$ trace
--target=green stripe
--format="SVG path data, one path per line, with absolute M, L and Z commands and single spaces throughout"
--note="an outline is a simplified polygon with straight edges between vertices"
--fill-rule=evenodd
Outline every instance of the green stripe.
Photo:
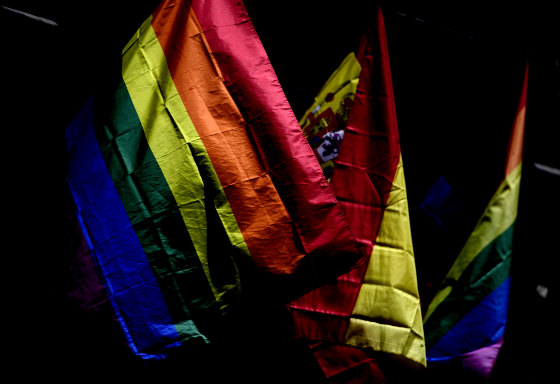
M 457 281 L 444 281 L 444 285 L 449 285 L 453 288 L 451 292 L 433 312 L 431 316 L 424 325 L 427 350 L 431 347 L 482 300 L 504 282 L 510 274 L 511 268 L 511 258 L 514 224 L 507 229 L 485 248 L 482 250 Z
M 124 82 L 122 82 L 116 91 L 111 115 L 103 119 L 103 123 L 97 125 L 96 132 L 101 149 L 110 173 L 128 215 L 155 275 L 174 324 L 179 334 L 186 337 L 192 334 L 192 319 L 204 335 L 211 331 L 211 327 L 218 319 L 218 310 L 215 299 L 171 191 L 157 162 L 148 144 L 141 124 Z
M 451 268 L 446 277 L 446 282 L 452 282 L 458 280 L 469 266 L 472 261 L 491 243 L 502 233 L 512 226 L 517 216 L 517 211 L 520 187 L 521 173 L 521 163 L 519 166 L 508 175 L 502 182 L 492 198 L 460 253 Z M 425 316 L 424 321 L 428 320 L 433 312 L 440 304 L 451 292 L 453 284 L 449 283 L 444 285 L 437 293 L 430 304 Z
M 178 93 L 168 68 L 165 56 L 151 25 L 151 17 L 149 17 L 123 51 L 122 76 L 150 147 L 162 172 L 175 200 L 213 293 L 223 312 L 227 312 L 231 304 L 238 298 L 240 287 L 239 274 L 234 257 L 239 254 L 249 256 L 248 248 L 205 148 Z M 215 249 L 217 239 L 208 237 L 208 222 L 214 218 L 207 218 L 208 209 L 216 210 L 229 240 L 220 247 L 224 250 L 210 255 L 210 249 Z M 234 244 L 234 249 L 227 244 Z

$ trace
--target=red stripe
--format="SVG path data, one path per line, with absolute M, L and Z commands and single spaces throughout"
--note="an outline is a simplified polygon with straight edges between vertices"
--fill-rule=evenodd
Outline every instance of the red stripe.
M 340 345 L 321 343 L 321 344 L 310 346 L 317 361 L 322 369 L 328 383 L 364 384 L 380 383 L 386 383 L 386 379 L 374 358 L 365 351 L 358 348 Z
M 259 267 L 276 274 L 288 274 L 293 272 L 304 252 L 294 241 L 294 231 L 291 221 L 270 177 L 260 163 L 255 153 L 243 119 L 234 101 L 221 80 L 193 11 L 182 2 L 164 1 L 153 14 L 152 26 L 167 60 L 167 65 L 175 86 L 211 161 L 211 165 L 201 157 L 196 162 L 202 173 L 215 171 L 252 258 Z
M 522 159 L 525 124 L 526 105 L 527 95 L 528 73 L 528 62 L 526 65 L 522 88 L 516 115 L 510 136 L 506 161 L 506 168 L 505 175 L 506 177 L 521 163 Z
M 351 265 L 361 256 L 347 220 L 309 145 L 306 140 L 279 83 L 274 71 L 242 2 L 230 0 L 194 0 L 192 5 L 224 78 L 225 83 L 245 118 L 264 167 L 269 172 L 296 227 L 301 242 L 307 254 L 336 257 L 327 259 L 335 272 L 341 268 L 336 261 Z
M 376 31 L 365 36 L 361 43 L 364 52 L 359 83 L 352 109 L 331 180 L 337 196 L 344 208 L 352 229 L 368 255 L 371 255 L 379 230 L 400 158 L 400 148 L 387 45 L 383 16 L 379 7 Z M 295 316 L 296 328 L 305 336 L 313 339 L 334 340 L 341 341 L 345 333 L 348 319 L 354 307 L 368 263 L 363 262 L 350 272 L 340 277 L 335 283 L 324 286 L 295 301 L 292 305 L 296 310 Z M 330 314 L 331 319 L 318 321 L 317 311 Z

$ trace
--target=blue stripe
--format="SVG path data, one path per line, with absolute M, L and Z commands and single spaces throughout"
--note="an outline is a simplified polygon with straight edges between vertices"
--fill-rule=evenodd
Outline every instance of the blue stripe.
M 427 356 L 428 361 L 435 361 L 445 357 L 458 356 L 484 347 L 495 343 L 502 338 L 505 332 L 505 326 L 507 318 L 507 313 L 511 280 L 511 275 L 499 286 L 468 313 L 446 334 L 428 351 Z
M 91 97 L 67 128 L 66 133 L 67 148 L 69 155 L 68 182 L 76 203 L 88 243 L 96 262 L 102 273 L 109 296 L 133 352 L 145 358 L 156 358 L 160 355 L 146 354 L 142 352 L 177 342 L 179 336 L 173 324 L 162 295 L 148 261 L 124 208 L 107 168 L 97 142 L 93 122 L 94 105 Z

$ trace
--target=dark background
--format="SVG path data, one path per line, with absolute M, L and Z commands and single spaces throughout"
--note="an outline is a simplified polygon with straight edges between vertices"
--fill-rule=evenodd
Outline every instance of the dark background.
M 507 139 L 515 114 L 526 60 L 530 63 L 524 160 L 519 212 L 516 230 L 510 313 L 504 347 L 497 364 L 494 382 L 546 383 L 552 368 L 552 348 L 559 339 L 551 309 L 558 304 L 557 260 L 558 256 L 560 177 L 538 169 L 534 163 L 560 169 L 558 132 L 560 127 L 560 31 L 555 2 L 520 1 L 504 5 L 477 0 L 446 2 L 382 1 L 385 18 L 420 289 L 425 301 L 454 259 L 502 179 Z M 88 95 L 102 88 L 115 67 L 120 68 L 120 49 L 160 1 L 98 1 L 94 2 L 3 0 L 2 5 L 56 21 L 56 27 L 1 9 L 2 41 L 2 116 L 4 217 L 4 303 L 3 314 L 9 324 L 4 330 L 14 342 L 9 348 L 21 376 L 40 374 L 68 378 L 71 367 L 93 375 L 117 367 L 136 372 L 145 372 L 120 349 L 112 346 L 112 332 L 96 328 L 96 320 L 83 313 L 65 295 L 67 280 L 65 221 L 65 156 L 64 129 Z M 310 106 L 316 93 L 349 51 L 356 49 L 360 37 L 374 17 L 374 6 L 362 1 L 244 1 L 297 119 Z M 199 370 L 211 366 L 219 376 L 252 370 L 266 383 L 282 377 L 316 379 L 316 367 L 307 364 L 309 356 L 297 345 L 261 340 L 262 335 L 253 339 L 240 336 L 233 341 L 242 342 L 252 351 L 236 355 L 237 346 L 198 353 Z M 444 229 L 438 226 L 420 208 L 430 188 L 442 175 L 452 187 L 456 204 L 455 214 Z M 549 288 L 546 298 L 537 294 L 537 285 Z M 171 368 L 157 366 L 149 372 L 160 375 Z M 176 363 L 174 370 L 190 370 Z M 276 325 L 280 319 L 269 319 L 269 324 Z

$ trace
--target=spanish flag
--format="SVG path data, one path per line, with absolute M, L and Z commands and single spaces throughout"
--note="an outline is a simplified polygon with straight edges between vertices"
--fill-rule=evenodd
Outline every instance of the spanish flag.
M 334 162 L 339 152 L 349 114 L 352 108 L 361 70 L 360 63 L 355 52 L 350 52 L 335 71 L 331 75 L 318 93 L 312 105 L 308 108 L 299 122 L 305 135 L 315 154 L 327 178 L 330 179 L 334 168 Z
M 295 332 L 298 337 L 313 341 L 334 343 L 338 358 L 350 357 L 347 368 L 356 364 L 357 358 L 369 365 L 370 357 L 344 347 L 358 347 L 367 351 L 385 352 L 418 366 L 426 365 L 422 319 L 410 225 L 406 190 L 384 21 L 379 5 L 374 26 L 363 38 L 357 55 L 361 69 L 356 92 L 330 180 L 361 246 L 367 257 L 348 273 L 290 303 Z M 318 356 L 328 356 L 332 362 L 331 353 L 321 351 L 326 344 L 320 344 Z M 328 368 L 323 367 L 329 377 Z
M 470 372 L 487 378 L 492 371 L 502 344 L 505 331 L 511 281 L 511 271 L 514 225 L 516 221 L 520 188 L 527 94 L 528 65 L 525 72 L 519 104 L 510 137 L 503 180 L 489 203 L 428 307 L 424 320 L 426 335 L 428 366 L 436 368 L 442 365 L 459 366 Z
M 300 294 L 319 282 L 347 271 L 362 256 L 347 219 L 304 136 L 279 84 L 271 65 L 242 2 L 230 0 L 165 0 L 139 28 L 122 51 L 121 78 L 109 101 L 90 98 L 66 130 L 69 161 L 68 181 L 83 234 L 120 325 L 133 352 L 145 358 L 163 357 L 169 349 L 187 343 L 208 343 L 218 333 L 224 318 L 242 297 L 246 282 L 255 273 L 270 277 L 271 284 L 261 288 Z M 282 289 L 272 283 L 284 284 Z

